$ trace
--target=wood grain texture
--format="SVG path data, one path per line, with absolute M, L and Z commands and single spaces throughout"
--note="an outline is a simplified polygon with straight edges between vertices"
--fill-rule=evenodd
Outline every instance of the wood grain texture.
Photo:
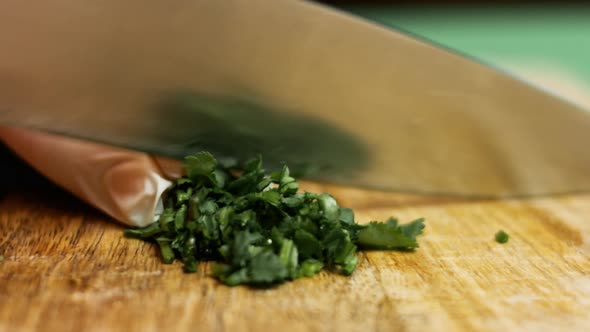
M 420 241 L 421 247 L 414 253 L 386 252 L 359 253 L 360 265 L 351 278 L 325 273 L 267 290 L 223 286 L 207 276 L 209 266 L 202 264 L 197 274 L 183 274 L 180 264 L 162 265 L 153 245 L 121 237 L 123 227 L 53 187 L 5 190 L 0 200 L 0 252 L 5 258 L 0 264 L 0 331 L 153 331 L 160 330 L 183 331 L 484 331 L 510 330 L 553 331 L 557 330 L 590 331 L 590 194 L 518 201 L 474 201 L 380 193 L 307 183 L 305 190 L 332 192 L 342 204 L 355 208 L 360 222 L 396 215 L 405 222 L 418 217 L 426 217 L 427 227 Z M 509 243 L 501 245 L 494 242 L 494 233 L 502 228 L 512 236 Z

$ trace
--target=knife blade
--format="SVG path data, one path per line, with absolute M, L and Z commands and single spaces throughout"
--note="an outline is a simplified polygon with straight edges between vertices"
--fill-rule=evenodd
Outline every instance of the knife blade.
M 163 0 L 110 0 L 82 2 L 73 0 L 5 0 L 0 3 L 0 124 L 28 127 L 178 158 L 200 150 L 209 150 L 227 162 L 261 153 L 271 168 L 286 162 L 313 179 L 379 189 L 418 193 L 463 195 L 481 197 L 507 197 L 584 191 L 590 189 L 590 154 L 586 146 L 590 139 L 590 113 L 578 106 L 473 59 L 411 35 L 384 27 L 312 2 L 281 0 L 181 0 L 172 2 Z

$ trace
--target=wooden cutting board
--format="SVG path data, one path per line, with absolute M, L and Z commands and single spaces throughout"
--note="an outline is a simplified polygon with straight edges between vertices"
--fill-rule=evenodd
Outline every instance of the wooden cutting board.
M 208 266 L 201 265 L 198 274 L 183 274 L 180 264 L 162 265 L 153 245 L 121 237 L 123 227 L 52 186 L 29 186 L 25 189 L 3 188 L 4 194 L 0 199 L 0 252 L 5 258 L 0 264 L 0 331 L 36 330 L 45 331 L 277 331 L 488 331 L 509 330 L 554 331 L 558 329 L 573 331 L 590 331 L 590 195 L 581 195 L 510 201 L 473 201 L 369 192 L 355 189 L 306 184 L 305 190 L 332 192 L 342 204 L 355 208 L 360 222 L 396 215 L 404 222 L 419 217 L 426 217 L 427 227 L 420 240 L 421 246 L 415 253 L 385 252 L 359 253 L 360 265 L 351 278 L 328 273 L 265 290 L 223 286 L 208 276 Z M 501 228 L 511 235 L 510 243 L 502 245 L 494 242 L 494 233 Z

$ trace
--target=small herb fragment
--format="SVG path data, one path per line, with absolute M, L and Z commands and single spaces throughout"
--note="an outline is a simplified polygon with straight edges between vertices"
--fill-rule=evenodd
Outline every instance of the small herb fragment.
M 509 235 L 505 232 L 502 229 L 495 234 L 495 238 L 496 242 L 503 244 L 508 242 L 509 240 Z
M 374 221 L 365 225 L 355 223 L 353 210 L 339 206 L 336 200 L 330 194 L 301 193 L 297 182 L 290 174 L 289 167 L 283 166 L 282 170 L 271 174 L 266 173 L 260 156 L 249 161 L 241 169 L 222 167 L 209 152 L 202 152 L 185 159 L 186 176 L 178 179 L 168 191 L 164 199 L 164 210 L 158 221 L 143 228 L 133 228 L 125 231 L 125 236 L 153 242 L 159 246 L 163 263 L 171 263 L 176 259 L 182 261 L 186 272 L 196 272 L 198 261 L 213 261 L 212 272 L 217 279 L 228 285 L 248 284 L 253 285 L 269 285 L 315 275 L 325 268 L 346 275 L 352 274 L 359 263 L 356 253 L 357 249 L 409 250 L 419 247 L 415 237 L 421 234 L 424 227 L 424 219 L 419 219 L 402 226 L 392 217 L 385 223 Z

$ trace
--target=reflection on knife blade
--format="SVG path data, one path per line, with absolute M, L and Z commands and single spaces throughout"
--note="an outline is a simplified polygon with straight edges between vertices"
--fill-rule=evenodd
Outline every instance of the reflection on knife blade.
M 256 108 L 230 102 L 239 107 L 226 112 L 222 120 L 201 115 L 194 116 L 217 127 L 232 117 L 243 119 L 233 125 L 227 135 L 271 160 L 285 160 L 295 133 L 303 128 L 296 162 L 306 164 L 322 161 L 321 167 L 347 172 L 326 171 L 316 174 L 320 180 L 391 190 L 499 197 L 590 190 L 590 154 L 585 144 L 590 140 L 590 116 L 582 109 L 480 63 L 413 37 L 310 2 L 281 0 L 272 1 L 254 0 L 215 1 L 107 0 L 90 4 L 73 1 L 48 0 L 41 2 L 8 0 L 0 2 L 0 123 L 18 124 L 153 152 L 166 153 L 165 148 L 185 146 L 235 154 L 215 130 L 204 129 L 200 123 L 182 121 L 182 126 L 156 126 L 163 118 L 152 111 L 171 91 L 241 100 L 255 95 L 257 103 L 266 106 L 264 119 Z M 289 124 L 280 128 L 265 120 Z M 249 141 L 242 141 L 244 132 L 251 133 Z

